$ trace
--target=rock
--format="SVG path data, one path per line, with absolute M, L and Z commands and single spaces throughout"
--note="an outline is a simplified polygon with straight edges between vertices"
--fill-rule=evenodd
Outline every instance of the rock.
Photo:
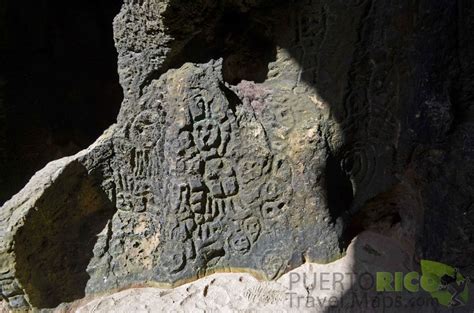
M 98 312 L 204 312 L 212 311 L 223 312 L 235 312 L 239 311 L 254 312 L 380 312 L 384 304 L 380 302 L 380 307 L 373 307 L 373 299 L 383 299 L 382 295 L 362 289 L 372 284 L 370 277 L 375 278 L 377 271 L 394 272 L 398 271 L 405 272 L 412 270 L 410 256 L 395 240 L 370 232 L 365 232 L 354 239 L 347 251 L 347 255 L 341 259 L 326 265 L 308 263 L 284 275 L 277 280 L 269 282 L 260 281 L 248 273 L 218 273 L 174 289 L 150 288 L 133 288 L 93 299 L 86 299 L 61 308 L 75 311 L 79 313 Z M 403 312 L 433 312 L 433 307 L 408 307 L 414 297 L 404 293 L 403 302 L 399 303 L 405 308 Z M 400 307 L 388 307 L 389 303 L 385 299 L 386 305 L 385 312 L 399 312 Z M 387 299 L 398 295 L 385 293 L 383 296 Z M 370 300 L 366 305 L 363 300 L 366 295 Z M 361 302 L 360 307 L 356 301 Z
M 459 106 L 449 89 L 458 56 L 454 41 L 441 44 L 434 38 L 455 36 L 459 11 L 454 3 L 443 0 L 444 6 L 427 1 L 418 6 L 402 1 L 388 3 L 371 1 L 230 1 L 126 0 L 114 23 L 115 42 L 119 56 L 118 70 L 125 97 L 116 123 L 96 143 L 78 154 L 52 163 L 36 174 L 27 186 L 1 208 L 0 291 L 11 307 L 47 309 L 85 297 L 136 286 L 164 285 L 172 288 L 217 272 L 249 271 L 261 279 L 276 280 L 306 262 L 328 263 L 341 257 L 349 240 L 366 228 L 388 234 L 399 244 L 404 266 L 411 269 L 419 258 L 445 258 L 448 252 L 429 245 L 457 238 L 456 219 L 438 233 L 431 227 L 442 227 L 445 221 L 439 203 L 456 205 L 455 212 L 472 201 L 472 171 L 454 170 L 455 164 L 472 155 L 472 115 L 454 126 Z M 227 307 L 237 280 L 225 278 L 213 297 L 213 308 Z M 215 291 L 208 278 L 196 284 L 202 297 Z M 162 291 L 142 289 L 134 299 L 135 303 Z M 135 290 L 117 296 L 126 306 Z M 377 267 L 376 257 L 354 264 Z M 473 253 L 460 254 L 465 268 Z M 97 304 L 108 310 L 109 298 Z M 372 245 L 365 249 L 381 255 Z M 469 244 L 471 236 L 465 234 L 464 243 Z

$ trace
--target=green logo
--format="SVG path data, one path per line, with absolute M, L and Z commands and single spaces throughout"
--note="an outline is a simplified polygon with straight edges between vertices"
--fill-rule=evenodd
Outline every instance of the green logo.
M 414 293 L 423 290 L 429 293 L 440 304 L 449 307 L 456 307 L 464 305 L 468 302 L 469 293 L 468 290 L 469 279 L 462 276 L 457 269 L 447 265 L 438 262 L 426 260 L 421 260 L 421 267 L 422 273 L 414 272 L 406 273 L 398 272 L 394 273 L 384 272 L 378 272 L 376 279 L 376 290 L 380 292 L 400 292 L 405 290 Z
M 437 299 L 440 304 L 450 307 L 455 307 L 465 305 L 468 301 L 469 294 L 468 289 L 469 278 L 465 278 L 460 274 L 456 268 L 437 262 L 425 260 L 421 260 L 421 267 L 423 276 L 429 276 L 437 282 L 438 286 L 437 290 L 430 292 L 432 297 Z

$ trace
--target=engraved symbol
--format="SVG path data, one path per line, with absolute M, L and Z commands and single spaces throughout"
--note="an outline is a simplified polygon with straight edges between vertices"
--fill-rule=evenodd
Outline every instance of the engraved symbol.
M 376 153 L 375 147 L 371 145 L 367 146 L 357 144 L 354 148 L 346 153 L 342 161 L 342 167 L 347 174 L 355 181 L 360 188 L 366 188 L 371 182 L 375 174 L 377 162 Z
M 244 159 L 240 162 L 239 166 L 241 179 L 244 184 L 248 183 L 262 176 L 263 173 L 263 169 L 266 163 L 265 159 L 259 158 L 261 159 Z
M 141 144 L 145 148 L 149 148 L 153 147 L 157 140 L 160 136 L 159 129 L 157 125 L 160 119 L 158 113 L 148 110 L 140 113 L 135 119 L 132 125 L 131 130 L 131 135 L 130 139 L 137 144 Z
M 248 239 L 245 235 L 241 230 L 240 230 L 235 233 L 231 236 L 230 242 L 232 249 L 241 253 L 245 253 L 249 251 L 250 247 L 250 243 Z
M 283 267 L 284 261 L 283 257 L 279 255 L 277 251 L 270 251 L 266 253 L 265 252 L 265 256 L 262 261 L 262 267 L 266 274 L 269 280 L 270 279 L 275 279 L 280 273 Z
M 206 151 L 217 146 L 220 135 L 220 131 L 218 125 L 214 120 L 210 120 L 206 119 L 206 120 L 199 121 L 195 123 L 195 127 L 193 135 L 195 139 L 197 147 L 202 151 Z
M 183 250 L 169 247 L 171 248 L 165 250 L 165 252 L 162 256 L 162 261 L 163 267 L 172 273 L 176 273 L 182 270 L 186 264 L 186 260 L 185 255 Z
M 286 207 L 285 203 L 281 201 L 276 201 L 274 202 L 269 202 L 265 203 L 262 207 L 262 216 L 266 219 L 271 219 L 279 215 Z
M 212 196 L 219 198 L 228 197 L 234 195 L 238 192 L 238 187 L 234 172 L 231 165 L 229 161 L 222 159 L 216 159 L 206 162 L 206 173 L 205 175 L 206 181 Z
M 266 200 L 270 200 L 271 201 L 276 199 L 281 195 L 283 190 L 282 186 L 275 181 L 271 180 L 273 181 L 269 181 L 265 186 L 263 192 L 263 196 L 264 196 Z
M 201 97 L 203 96 L 198 95 L 190 105 L 189 109 L 192 117 L 194 121 L 202 120 L 205 116 L 205 100 Z
M 171 201 L 170 206 L 171 204 L 171 209 L 176 213 L 183 213 L 189 211 L 189 204 L 188 206 L 189 200 L 189 189 L 187 185 L 182 183 L 180 184 L 173 184 L 170 196 Z
M 247 235 L 252 242 L 253 243 L 255 243 L 259 236 L 261 230 L 261 226 L 259 221 L 258 218 L 254 217 L 250 217 L 244 221 L 244 229 Z

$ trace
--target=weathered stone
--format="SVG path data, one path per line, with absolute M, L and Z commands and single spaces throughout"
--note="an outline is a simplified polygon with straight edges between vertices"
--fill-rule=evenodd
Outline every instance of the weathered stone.
M 377 294 L 374 290 L 365 290 L 366 286 L 370 286 L 369 273 L 375 277 L 377 271 L 404 272 L 410 271 L 410 256 L 399 246 L 397 241 L 375 233 L 365 232 L 355 238 L 348 248 L 346 257 L 329 264 L 306 264 L 284 275 L 277 280 L 269 282 L 259 281 L 247 273 L 219 273 L 171 290 L 159 288 L 134 288 L 103 296 L 99 296 L 94 299 L 85 299 L 72 304 L 62 306 L 55 312 L 71 311 L 83 313 L 102 312 L 199 312 L 208 311 L 227 312 L 244 311 L 269 313 L 274 312 L 309 312 L 313 313 L 338 312 L 364 313 L 369 312 L 399 312 L 402 306 L 403 312 L 434 313 L 429 296 L 422 298 L 427 303 L 418 307 L 410 304 L 420 298 L 418 294 L 392 293 Z M 389 299 L 399 299 L 397 306 L 391 303 Z M 342 293 L 347 298 L 341 298 Z
M 447 88 L 456 55 L 453 41 L 439 49 L 433 42 L 436 35 L 453 36 L 458 13 L 455 5 L 446 0 L 443 8 L 428 1 L 418 5 L 411 2 L 306 0 L 302 1 L 230 1 L 127 0 L 114 22 L 115 40 L 119 56 L 118 70 L 125 97 L 117 122 L 90 148 L 70 158 L 54 162 L 36 175 L 26 188 L 1 208 L 0 248 L 1 292 L 13 307 L 50 308 L 83 296 L 137 285 L 158 284 L 173 286 L 219 271 L 247 270 L 267 279 L 275 279 L 307 261 L 328 262 L 341 256 L 349 233 L 367 229 L 393 234 L 415 258 L 434 256 L 427 244 L 427 237 L 440 244 L 459 230 L 446 228 L 445 233 L 433 235 L 429 221 L 439 228 L 444 221 L 437 203 L 469 206 L 472 201 L 472 168 L 451 171 L 463 158 L 472 159 L 472 114 L 453 129 L 455 110 Z

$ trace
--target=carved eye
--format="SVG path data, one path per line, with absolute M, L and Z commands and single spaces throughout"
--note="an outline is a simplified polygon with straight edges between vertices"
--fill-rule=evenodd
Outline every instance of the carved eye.
M 201 136 L 203 131 L 203 127 L 199 125 L 200 126 L 196 126 L 196 130 L 199 136 Z
M 262 208 L 262 216 L 267 219 L 271 219 L 275 217 L 281 213 L 281 211 L 283 211 L 285 207 L 285 203 L 283 202 L 271 202 L 273 203 L 268 202 L 270 203 L 265 203 Z

